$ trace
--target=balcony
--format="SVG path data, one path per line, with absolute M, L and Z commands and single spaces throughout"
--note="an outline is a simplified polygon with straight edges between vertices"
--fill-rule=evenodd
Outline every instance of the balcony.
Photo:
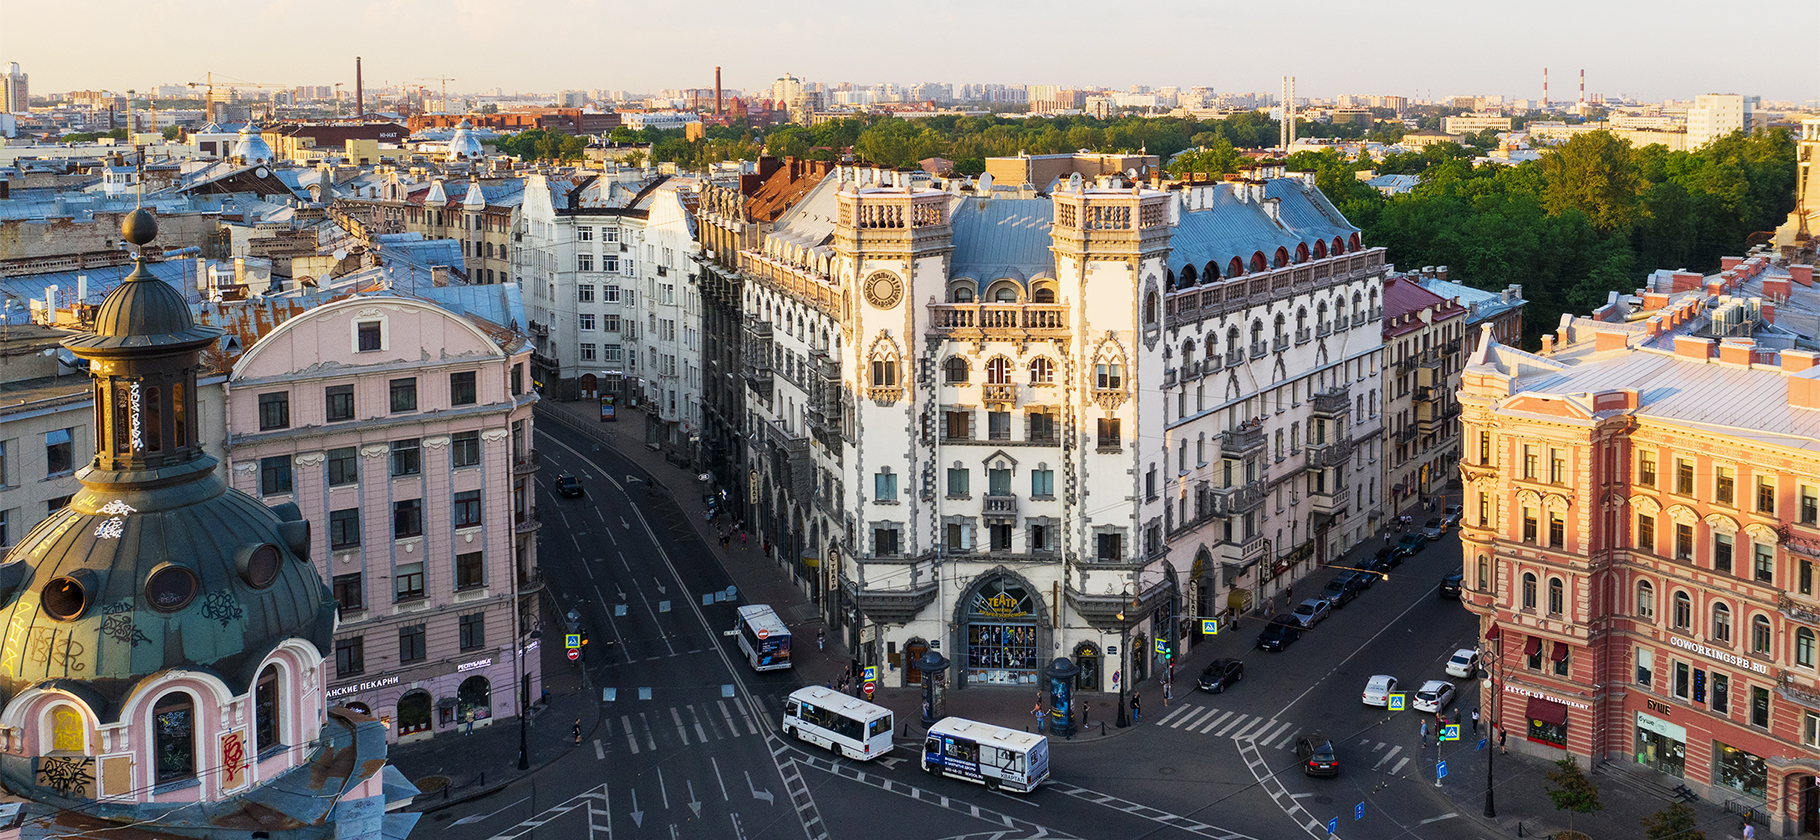
M 1330 516 L 1336 516 L 1344 511 L 1346 507 L 1346 501 L 1349 495 L 1345 487 L 1331 487 L 1327 490 L 1311 493 L 1307 499 L 1313 512 Z
M 1279 354 L 1284 352 L 1291 346 L 1287 336 L 1280 335 L 1275 337 L 1272 346 L 1272 352 Z
M 1428 403 L 1436 401 L 1439 397 L 1440 389 L 1434 386 L 1418 386 L 1414 389 L 1413 400 L 1418 403 Z
M 1414 441 L 1417 431 L 1415 426 L 1407 426 L 1395 432 L 1394 439 L 1399 443 L 1410 443 Z
M 1018 501 L 1016 496 L 1007 494 L 1002 495 L 989 493 L 983 497 L 983 503 L 982 514 L 988 517 L 1015 517 L 1017 513 Z
M 1178 383 L 1178 371 L 1174 368 L 1166 368 L 1163 375 L 1162 386 L 1165 388 L 1172 388 Z
M 1265 493 L 1261 482 L 1254 482 L 1230 488 L 1216 488 L 1209 491 L 1210 502 L 1213 514 L 1217 516 L 1237 516 L 1262 507 L 1265 501 Z
M 998 340 L 1037 340 L 1070 337 L 1069 316 L 1069 306 L 1065 304 L 970 303 L 930 303 L 930 332 L 955 339 Z
M 1431 349 L 1422 352 L 1419 356 L 1415 357 L 1413 361 L 1414 366 L 1418 368 L 1424 368 L 1434 370 L 1439 370 L 1442 364 L 1443 358 L 1437 350 Z
M 1311 409 L 1314 414 L 1329 417 L 1344 417 L 1352 407 L 1352 402 L 1348 387 L 1343 387 L 1338 389 L 1316 394 L 1311 399 Z
M 543 573 L 540 566 L 530 571 L 529 575 L 522 573 L 518 574 L 517 589 L 517 595 L 529 595 L 534 594 L 543 588 Z
M 1261 451 L 1265 445 L 1265 437 L 1261 423 L 1252 422 L 1244 425 L 1239 428 L 1222 433 L 1221 442 L 1222 452 L 1232 456 L 1236 456 L 1256 450 Z
M 1265 342 L 1260 341 L 1251 343 L 1250 350 L 1250 359 L 1262 359 L 1268 352 L 1268 346 Z
M 1307 328 L 1302 328 L 1295 331 L 1295 345 L 1300 345 L 1308 343 L 1313 338 L 1313 333 Z M 1324 331 L 1322 334 L 1325 335 Z
M 1334 331 L 1334 327 L 1332 323 L 1325 321 L 1318 323 L 1315 329 L 1315 336 L 1324 337 L 1331 335 Z
M 534 508 L 529 510 L 515 513 L 514 521 L 516 533 L 522 534 L 534 532 L 541 527 L 541 522 Z
M 1417 428 L 1424 434 L 1439 434 L 1445 437 L 1452 437 L 1449 433 L 1451 425 L 1460 415 L 1462 409 L 1456 404 L 1442 408 L 1437 404 L 1429 404 L 1426 408 L 1418 411 Z
M 1226 364 L 1230 366 L 1237 366 L 1242 364 L 1246 361 L 1245 351 L 1241 348 L 1234 348 L 1228 352 L 1225 358 Z
M 534 448 L 515 454 L 513 468 L 514 474 L 525 474 L 537 472 L 540 468 L 540 454 L 537 449 Z
M 982 401 L 990 406 L 995 405 L 1007 407 L 1015 403 L 1017 394 L 1017 386 L 1012 384 L 986 384 L 982 386 Z
M 1222 369 L 1222 357 L 1216 354 L 1204 360 L 1201 364 L 1201 375 L 1207 375 L 1215 373 Z
M 1347 438 L 1335 442 L 1317 445 L 1307 446 L 1306 465 L 1310 468 L 1343 467 L 1353 454 L 1353 442 Z

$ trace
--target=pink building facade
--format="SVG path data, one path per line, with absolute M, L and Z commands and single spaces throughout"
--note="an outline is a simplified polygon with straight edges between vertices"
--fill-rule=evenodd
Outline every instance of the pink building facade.
M 386 294 L 343 299 L 290 319 L 257 341 L 236 363 L 228 384 L 227 426 L 231 484 L 269 504 L 296 503 L 323 547 L 311 560 L 334 591 L 340 617 L 327 670 L 326 700 L 383 719 L 395 741 L 419 740 L 518 714 L 520 680 L 533 692 L 542 689 L 535 644 L 528 635 L 537 625 L 535 535 L 532 477 L 539 463 L 531 446 L 534 394 L 528 372 L 531 345 L 510 329 L 448 311 L 426 300 Z

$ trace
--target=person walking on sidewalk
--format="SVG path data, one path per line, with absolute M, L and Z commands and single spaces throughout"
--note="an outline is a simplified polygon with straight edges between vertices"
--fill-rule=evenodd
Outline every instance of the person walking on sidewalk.
M 816 636 L 818 651 L 822 651 L 825 650 L 825 631 L 818 628 Z
M 572 732 L 575 745 L 580 745 L 582 738 L 582 730 L 581 721 L 578 717 L 575 721 L 572 728 Z
M 1508 754 L 1508 751 L 1506 743 L 1507 732 L 1503 727 L 1499 727 L 1498 743 L 1501 754 Z
M 1428 736 L 1428 723 L 1427 719 L 1421 719 L 1421 729 L 1420 736 L 1422 741 L 1425 742 Z
M 1478 734 L 1480 715 L 1480 710 L 1476 707 L 1471 711 L 1471 719 L 1472 731 L 1474 735 Z
M 1131 699 L 1131 710 L 1132 722 L 1135 723 L 1140 719 L 1141 707 L 1141 694 L 1134 692 Z

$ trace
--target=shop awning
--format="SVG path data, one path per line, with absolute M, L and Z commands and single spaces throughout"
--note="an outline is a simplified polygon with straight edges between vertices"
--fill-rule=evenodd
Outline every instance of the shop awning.
M 1526 715 L 1529 719 L 1541 721 L 1550 724 L 1560 726 L 1566 725 L 1568 718 L 1568 707 L 1563 704 L 1537 697 L 1530 697 L 1527 702 Z
M 1542 640 L 1538 637 L 1530 636 L 1526 644 L 1524 655 L 1532 657 L 1537 655 L 1541 652 Z
M 1564 643 L 1557 642 L 1554 646 L 1551 657 L 1551 662 L 1559 663 L 1567 659 L 1569 651 L 1569 646 Z

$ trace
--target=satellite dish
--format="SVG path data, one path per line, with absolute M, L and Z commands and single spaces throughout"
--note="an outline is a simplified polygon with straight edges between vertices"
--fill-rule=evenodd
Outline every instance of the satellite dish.
M 255 169 L 255 176 L 262 178 L 270 176 L 270 170 L 263 166 L 261 166 Z
M 347 257 L 347 251 L 344 249 L 336 249 L 332 254 L 333 258 L 339 262 Z

